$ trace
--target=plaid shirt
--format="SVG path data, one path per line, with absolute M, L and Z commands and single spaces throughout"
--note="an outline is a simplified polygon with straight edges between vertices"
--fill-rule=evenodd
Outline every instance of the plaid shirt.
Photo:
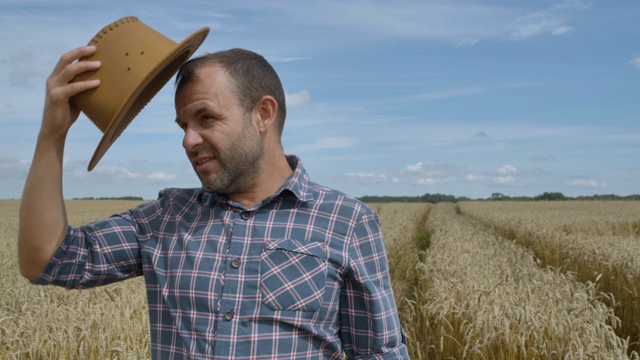
M 207 358 L 228 359 L 341 359 L 343 350 L 350 358 L 369 359 L 408 359 L 407 350 L 399 321 L 388 272 L 388 263 L 377 214 L 359 201 L 310 181 L 298 158 L 291 156 L 288 161 L 295 172 L 277 193 L 249 210 L 223 196 L 196 189 L 164 189 L 157 199 L 121 214 L 77 228 L 70 227 L 66 238 L 39 278 L 36 284 L 53 284 L 70 288 L 89 288 L 141 275 L 145 278 L 149 307 L 152 354 L 155 359 Z

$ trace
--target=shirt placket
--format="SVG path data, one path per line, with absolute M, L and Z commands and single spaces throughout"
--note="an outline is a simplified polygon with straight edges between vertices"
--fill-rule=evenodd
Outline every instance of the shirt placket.
M 215 348 L 214 351 L 216 358 L 227 358 L 232 357 L 233 346 L 237 341 L 236 337 L 237 321 L 240 304 L 242 300 L 244 284 L 239 280 L 242 278 L 245 267 L 243 261 L 247 251 L 245 247 L 250 245 L 248 238 L 250 227 L 250 221 L 253 215 L 252 211 L 235 211 L 227 226 L 227 232 L 228 246 L 226 247 L 224 271 L 221 275 L 221 290 L 218 299 L 217 308 L 217 319 Z

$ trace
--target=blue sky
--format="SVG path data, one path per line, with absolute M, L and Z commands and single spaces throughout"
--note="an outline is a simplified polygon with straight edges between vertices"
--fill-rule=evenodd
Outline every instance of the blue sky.
M 279 72 L 287 94 L 288 113 L 283 140 L 285 152 L 299 155 L 313 180 L 353 195 L 416 195 L 440 193 L 484 199 L 496 191 L 511 196 L 534 196 L 547 191 L 559 191 L 569 196 L 615 193 L 619 195 L 640 194 L 640 11 L 640 1 L 616 1 L 222 1 L 200 0 L 166 1 L 64 1 L 0 0 L 0 198 L 20 198 L 41 121 L 45 79 L 62 53 L 86 43 L 104 26 L 124 16 L 134 16 L 178 43 L 204 25 L 212 31 L 195 55 L 239 46 L 264 55 Z M 200 185 L 181 147 L 181 131 L 174 123 L 172 82 L 155 97 L 125 131 L 91 173 L 85 169 L 103 133 L 82 115 L 69 133 L 65 156 L 65 198 L 137 195 L 151 200 L 164 187 L 196 187 Z

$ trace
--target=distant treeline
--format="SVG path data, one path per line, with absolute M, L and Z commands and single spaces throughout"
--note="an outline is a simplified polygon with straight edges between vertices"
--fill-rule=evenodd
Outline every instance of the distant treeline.
M 102 197 L 94 198 L 96 197 L 91 197 L 73 198 L 73 200 L 138 200 L 140 201 L 145 200 L 141 197 L 137 196 L 124 196 L 120 197 Z
M 431 203 L 469 201 L 552 201 L 575 200 L 640 200 L 640 194 L 624 196 L 620 196 L 613 194 L 609 194 L 571 197 L 566 196 L 560 192 L 543 192 L 545 193 L 532 197 L 522 196 L 512 197 L 499 193 L 493 193 L 490 197 L 486 198 L 473 199 L 466 197 L 457 197 L 453 195 L 437 194 L 431 194 L 427 193 L 421 196 L 363 196 L 358 199 L 366 203 L 406 202 L 426 202 Z
M 440 193 L 432 194 L 427 193 L 420 196 L 365 196 L 359 197 L 360 200 L 366 203 L 412 202 L 425 202 L 429 203 L 450 202 L 455 203 L 461 201 L 549 201 L 576 200 L 622 200 L 640 200 L 640 194 L 621 196 L 613 194 L 604 194 L 598 195 L 570 197 L 566 196 L 559 192 L 544 192 L 544 193 L 533 197 L 521 196 L 513 197 L 505 195 L 501 193 L 493 193 L 489 198 L 484 198 L 472 199 L 468 197 L 457 197 L 453 195 L 439 194 Z M 124 196 L 120 197 L 91 197 L 73 198 L 73 200 L 131 200 L 144 201 L 143 197 L 135 196 Z
M 428 193 L 421 196 L 363 196 L 358 199 L 366 203 L 370 203 L 401 202 L 427 202 L 431 203 L 446 202 L 471 201 L 472 199 L 465 197 L 457 197 L 452 195 L 438 194 L 430 194 Z

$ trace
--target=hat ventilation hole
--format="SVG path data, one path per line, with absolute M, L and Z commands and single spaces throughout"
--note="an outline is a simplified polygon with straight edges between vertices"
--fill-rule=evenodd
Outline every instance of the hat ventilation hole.
M 124 130 L 138 114 L 148 103 L 165 85 L 176 72 L 181 65 L 188 59 L 192 52 L 191 48 L 187 48 L 177 55 L 163 67 L 148 76 L 150 81 L 141 85 L 130 98 L 132 102 L 128 104 L 122 119 L 113 133 L 110 140 L 113 143 L 120 135 Z

